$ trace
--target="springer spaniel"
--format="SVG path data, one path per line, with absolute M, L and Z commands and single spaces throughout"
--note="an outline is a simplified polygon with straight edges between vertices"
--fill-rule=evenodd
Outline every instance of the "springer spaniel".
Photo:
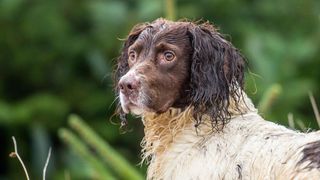
M 194 179 L 320 179 L 320 132 L 300 133 L 265 120 L 260 116 L 252 103 L 243 90 L 245 60 L 238 50 L 229 42 L 209 23 L 196 23 L 184 21 L 174 22 L 163 19 L 158 19 L 153 22 L 136 25 L 131 31 L 125 42 L 119 58 L 115 75 L 116 89 L 121 105 L 118 109 L 121 119 L 125 119 L 125 114 L 132 113 L 141 117 L 145 127 L 145 136 L 142 142 L 142 156 L 149 164 L 147 174 L 147 179 L 179 179 L 183 180 Z

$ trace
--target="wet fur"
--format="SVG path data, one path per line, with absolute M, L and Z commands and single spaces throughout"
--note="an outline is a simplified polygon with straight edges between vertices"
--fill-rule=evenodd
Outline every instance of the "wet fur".
M 245 61 L 237 49 L 220 35 L 213 26 L 207 23 L 179 22 L 175 24 L 186 28 L 192 50 L 190 58 L 187 81 L 182 83 L 177 97 L 171 97 L 175 100 L 170 108 L 163 112 L 144 112 L 141 117 L 145 127 L 145 136 L 141 144 L 142 148 L 142 159 L 148 163 L 147 179 L 320 179 L 320 132 L 314 132 L 306 134 L 297 132 L 267 121 L 261 118 L 251 101 L 243 91 L 243 72 Z M 150 34 L 152 30 L 159 30 L 162 24 L 175 22 L 159 19 L 153 22 L 141 24 L 134 27 L 124 44 L 117 66 L 115 74 L 115 82 L 118 83 L 121 77 L 129 71 L 128 58 L 128 49 L 137 39 L 142 32 Z M 124 121 L 124 115 L 119 106 L 120 115 Z M 120 90 L 116 87 L 117 95 Z

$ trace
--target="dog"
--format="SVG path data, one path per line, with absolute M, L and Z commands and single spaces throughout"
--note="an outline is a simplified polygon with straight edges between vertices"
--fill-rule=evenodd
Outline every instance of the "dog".
M 118 109 L 121 119 L 124 119 L 126 114 L 131 113 L 142 118 L 145 134 L 141 144 L 142 148 L 142 159 L 148 162 L 147 179 L 179 179 L 183 180 L 194 179 L 320 179 L 320 132 L 302 133 L 291 130 L 263 119 L 244 91 L 244 69 L 247 61 L 236 48 L 220 34 L 214 26 L 207 22 L 199 22 L 181 21 L 175 22 L 160 18 L 150 23 L 138 24 L 132 29 L 124 43 L 121 54 L 117 60 L 117 64 L 114 75 L 116 93 L 120 100 L 120 104 Z

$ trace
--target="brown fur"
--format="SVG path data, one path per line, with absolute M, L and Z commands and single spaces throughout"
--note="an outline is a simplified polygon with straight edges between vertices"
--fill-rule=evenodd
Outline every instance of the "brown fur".
M 197 126 L 202 123 L 202 115 L 207 113 L 214 128 L 218 124 L 223 124 L 227 123 L 231 116 L 228 108 L 232 99 L 235 103 L 242 95 L 241 91 L 243 83 L 243 71 L 245 62 L 244 59 L 237 49 L 229 42 L 223 39 L 222 35 L 218 33 L 214 26 L 208 23 L 199 24 L 191 22 L 174 22 L 161 19 L 159 19 L 151 23 L 142 24 L 135 26 L 129 35 L 124 45 L 121 55 L 118 59 L 118 64 L 115 75 L 116 89 L 116 93 L 120 92 L 118 84 L 123 88 L 128 86 L 130 90 L 121 89 L 125 95 L 123 98 L 126 104 L 121 107 L 129 109 L 133 106 L 152 112 L 160 113 L 165 112 L 171 107 L 178 108 L 186 108 L 189 106 L 193 106 L 193 116 L 196 121 Z M 166 62 L 162 60 L 163 52 L 168 49 L 174 52 L 176 56 L 175 60 L 171 62 Z M 131 83 L 138 80 L 139 87 L 131 90 Z M 139 80 L 128 74 L 129 69 L 139 76 Z M 135 54 L 134 62 L 130 60 L 129 55 L 133 51 Z

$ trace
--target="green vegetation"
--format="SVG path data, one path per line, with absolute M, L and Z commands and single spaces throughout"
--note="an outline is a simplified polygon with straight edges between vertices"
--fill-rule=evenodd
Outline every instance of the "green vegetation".
M 92 169 L 92 174 L 90 174 L 90 178 L 95 179 L 108 179 L 113 180 L 115 179 L 107 169 L 104 164 L 100 162 L 100 160 L 92 155 L 90 151 L 82 142 L 78 137 L 70 131 L 66 129 L 60 129 L 59 132 L 59 136 L 82 158 L 89 164 Z
M 294 120 L 295 127 L 301 129 L 318 128 L 308 93 L 312 92 L 316 101 L 320 103 L 320 60 L 320 1 L 314 0 L 263 0 L 259 1 L 227 0 L 174 1 L 166 0 L 151 1 L 145 0 L 1 0 L 0 6 L 0 139 L 3 144 L 0 150 L 0 179 L 20 179 L 25 176 L 18 161 L 10 159 L 8 154 L 13 151 L 11 136 L 15 136 L 19 146 L 19 153 L 23 159 L 32 179 L 41 179 L 43 166 L 46 159 L 49 147 L 52 147 L 52 154 L 46 175 L 47 179 L 86 179 L 90 178 L 139 179 L 145 174 L 145 166 L 139 167 L 139 143 L 143 135 L 142 123 L 132 117 L 129 121 L 129 132 L 120 134 L 118 116 L 113 116 L 116 103 L 113 91 L 112 70 L 121 47 L 122 42 L 133 25 L 140 22 L 151 21 L 159 17 L 174 19 L 208 20 L 214 23 L 227 38 L 247 56 L 248 68 L 246 78 L 246 91 L 260 109 L 264 117 L 275 122 L 288 125 L 288 117 Z M 80 121 L 78 117 L 72 116 L 68 120 L 69 114 L 77 114 L 86 121 Z M 73 131 L 66 129 L 68 122 L 77 135 Z M 89 124 L 91 130 L 84 124 Z
M 104 140 L 100 137 L 87 125 L 78 117 L 76 115 L 72 115 L 69 119 L 69 123 L 72 128 L 77 131 L 84 141 L 88 143 L 102 158 L 109 166 L 112 170 L 118 174 L 118 176 L 124 179 L 140 180 L 144 178 L 133 168 L 131 166 L 122 156 L 118 153 Z M 61 129 L 60 132 L 60 137 L 66 141 L 68 136 L 63 136 L 64 132 L 68 132 L 67 130 Z M 77 151 L 78 147 L 71 144 L 70 143 L 71 147 Z M 67 142 L 69 145 L 68 141 Z

